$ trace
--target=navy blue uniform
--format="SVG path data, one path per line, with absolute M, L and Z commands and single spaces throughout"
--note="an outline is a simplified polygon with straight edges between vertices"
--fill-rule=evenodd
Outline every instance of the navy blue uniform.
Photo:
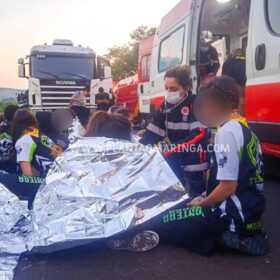
M 224 62 L 222 70 L 222 75 L 227 75 L 233 78 L 240 86 L 244 87 L 246 84 L 246 62 L 245 57 L 241 56 L 236 56 L 238 57 L 231 57 Z
M 13 142 L 11 134 L 11 128 L 9 124 L 4 122 L 2 124 L 1 122 L 0 133 L 0 170 L 3 170 L 10 173 L 15 173 L 17 170 L 17 166 L 15 158 L 15 151 Z
M 223 133 L 223 141 L 228 137 L 233 139 L 233 133 L 238 140 L 234 140 L 234 144 L 238 149 L 238 164 L 234 159 L 233 151 L 219 151 L 216 155 L 212 157 L 209 177 L 207 189 L 207 194 L 211 193 L 222 179 L 227 180 L 233 179 L 232 174 L 236 172 L 238 184 L 236 193 L 225 201 L 215 206 L 221 209 L 222 213 L 227 219 L 230 225 L 230 231 L 242 234 L 248 234 L 257 230 L 261 230 L 261 216 L 265 208 L 265 200 L 263 192 L 264 179 L 263 178 L 263 161 L 259 141 L 255 134 L 243 123 L 233 119 L 224 126 L 228 126 L 227 131 L 232 131 L 232 136 L 228 133 Z M 238 165 L 236 171 L 234 171 L 231 162 L 235 165 Z M 232 170 L 230 175 L 228 170 Z
M 225 178 L 237 181 L 237 188 L 235 193 L 222 202 L 210 207 L 206 207 L 196 206 L 191 208 L 186 206 L 186 201 L 180 204 L 156 217 L 152 225 L 152 229 L 158 233 L 161 240 L 179 244 L 191 250 L 204 255 L 209 255 L 224 232 L 229 231 L 234 233 L 243 238 L 251 237 L 259 234 L 262 230 L 262 225 L 260 219 L 265 207 L 265 202 L 263 192 L 263 168 L 261 152 L 259 142 L 256 136 L 243 123 L 233 120 L 224 125 L 217 133 L 215 137 L 215 144 L 218 145 L 213 156 L 213 161 L 211 162 L 210 175 L 207 191 L 209 195 L 218 185 L 220 180 Z M 226 149 L 228 144 L 229 149 Z
M 192 108 L 195 96 L 191 93 L 188 93 L 188 95 L 183 101 L 176 105 L 163 102 L 156 111 L 151 122 L 148 126 L 144 135 L 140 142 L 145 145 L 149 144 L 154 145 L 166 138 L 168 138 L 171 143 L 171 148 L 164 152 L 167 161 L 175 173 L 182 182 L 186 176 L 191 188 L 191 194 L 195 195 L 199 194 L 205 190 L 205 173 L 208 168 L 206 149 L 210 134 L 195 118 Z
M 36 194 L 40 186 L 44 179 L 40 177 L 21 176 L 16 174 L 2 173 L 0 173 L 0 183 L 2 184 L 13 193 L 21 200 L 27 200 L 28 202 L 28 208 L 31 209 L 33 201 L 34 201 Z
M 38 174 L 42 177 L 46 177 L 48 171 L 52 164 L 55 159 L 55 157 L 59 155 L 59 151 L 56 146 L 47 136 L 40 134 L 38 130 L 34 129 L 33 131 L 27 133 L 18 139 L 15 145 L 17 154 L 17 163 L 24 162 L 30 162 L 31 166 L 37 170 Z

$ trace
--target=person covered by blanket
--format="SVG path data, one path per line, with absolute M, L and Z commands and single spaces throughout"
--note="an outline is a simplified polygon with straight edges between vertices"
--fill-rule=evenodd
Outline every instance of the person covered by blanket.
M 104 111 L 96 111 L 90 118 L 84 134 L 85 137 L 104 137 L 122 140 L 131 141 L 131 125 L 128 119 L 122 115 L 116 114 L 111 114 Z
M 132 126 L 133 128 L 134 124 L 134 117 L 132 112 L 126 107 L 121 107 L 117 109 L 114 113 L 115 114 L 121 115 L 128 119 Z
M 177 66 L 168 70 L 165 74 L 164 79 L 166 95 L 166 99 L 158 108 L 154 114 L 151 122 L 148 126 L 142 138 L 139 142 L 145 145 L 154 145 L 162 141 L 163 153 L 167 161 L 174 172 L 184 185 L 186 180 L 190 186 L 190 191 L 191 195 L 197 195 L 205 191 L 206 176 L 206 172 L 208 168 L 207 155 L 206 149 L 210 136 L 210 132 L 198 122 L 193 112 L 193 104 L 196 96 L 192 92 L 191 88 L 190 69 L 186 66 Z
M 206 193 L 193 199 L 186 206 L 186 202 L 157 216 L 149 226 L 149 230 L 140 232 L 133 235 L 109 240 L 109 246 L 114 249 L 125 249 L 138 252 L 146 251 L 155 247 L 160 240 L 175 243 L 195 252 L 209 256 L 216 247 L 217 243 L 226 247 L 253 255 L 262 255 L 268 253 L 268 243 L 267 236 L 262 226 L 261 217 L 265 208 L 265 200 L 263 190 L 264 184 L 262 154 L 258 138 L 250 129 L 246 123 L 239 118 L 234 118 L 232 114 L 238 105 L 239 93 L 237 85 L 233 79 L 223 76 L 212 80 L 201 87 L 197 98 L 194 104 L 194 110 L 198 120 L 207 127 L 219 127 L 215 136 L 209 176 Z

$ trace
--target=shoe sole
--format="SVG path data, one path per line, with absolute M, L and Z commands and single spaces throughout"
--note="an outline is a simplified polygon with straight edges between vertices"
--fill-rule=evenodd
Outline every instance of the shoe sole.
M 157 233 L 152 231 L 144 231 L 126 240 L 124 239 L 120 239 L 110 240 L 108 241 L 108 245 L 111 249 L 116 250 L 122 250 L 139 253 L 140 252 L 146 252 L 151 250 L 157 246 L 159 242 L 159 237 Z M 117 242 L 122 245 L 118 246 L 115 246 L 113 245 Z

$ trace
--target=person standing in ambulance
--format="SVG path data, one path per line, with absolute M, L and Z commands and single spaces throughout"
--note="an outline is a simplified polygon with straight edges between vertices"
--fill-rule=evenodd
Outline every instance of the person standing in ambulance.
M 200 72 L 201 82 L 204 83 L 215 77 L 220 67 L 219 56 L 217 51 L 216 48 L 211 45 L 211 41 L 213 40 L 213 34 L 209 31 L 204 31 L 201 33 L 200 40 L 200 62 L 199 66 Z
M 193 104 L 195 97 L 191 91 L 190 69 L 186 66 L 176 66 L 166 72 L 164 79 L 165 83 L 166 99 L 159 107 L 154 114 L 151 122 L 148 126 L 142 138 L 139 142 L 145 145 L 155 145 L 161 142 L 165 143 L 163 154 L 176 175 L 181 180 L 184 185 L 187 181 L 190 188 L 190 193 L 195 196 L 205 191 L 206 172 L 208 168 L 206 148 L 208 144 L 210 134 L 196 119 L 193 113 Z

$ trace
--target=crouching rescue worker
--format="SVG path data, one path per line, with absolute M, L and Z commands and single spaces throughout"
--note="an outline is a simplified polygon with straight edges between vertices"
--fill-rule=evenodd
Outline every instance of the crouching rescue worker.
M 164 79 L 166 92 L 166 101 L 161 104 L 154 114 L 151 122 L 148 126 L 140 142 L 145 145 L 155 145 L 161 141 L 170 144 L 164 147 L 163 153 L 167 161 L 177 176 L 184 185 L 186 178 L 191 188 L 190 192 L 193 196 L 198 195 L 205 191 L 206 171 L 208 169 L 206 149 L 209 138 L 209 133 L 196 119 L 193 113 L 193 104 L 195 97 L 191 91 L 191 84 L 189 68 L 185 66 L 176 66 L 166 72 Z
M 150 250 L 158 244 L 159 239 L 178 244 L 188 249 L 204 255 L 209 255 L 214 249 L 217 242 L 236 250 L 254 255 L 262 255 L 268 253 L 268 245 L 267 236 L 262 227 L 261 217 L 265 208 L 265 200 L 263 192 L 263 168 L 262 155 L 258 138 L 240 118 L 231 118 L 232 108 L 238 105 L 239 92 L 235 81 L 227 76 L 211 80 L 201 88 L 195 103 L 195 112 L 199 121 L 208 127 L 219 127 L 214 140 L 214 149 L 206 195 L 195 198 L 190 203 L 178 205 L 158 216 L 149 225 L 149 230 L 143 231 L 129 237 L 109 241 L 110 247 L 116 249 L 125 249 L 138 252 Z

